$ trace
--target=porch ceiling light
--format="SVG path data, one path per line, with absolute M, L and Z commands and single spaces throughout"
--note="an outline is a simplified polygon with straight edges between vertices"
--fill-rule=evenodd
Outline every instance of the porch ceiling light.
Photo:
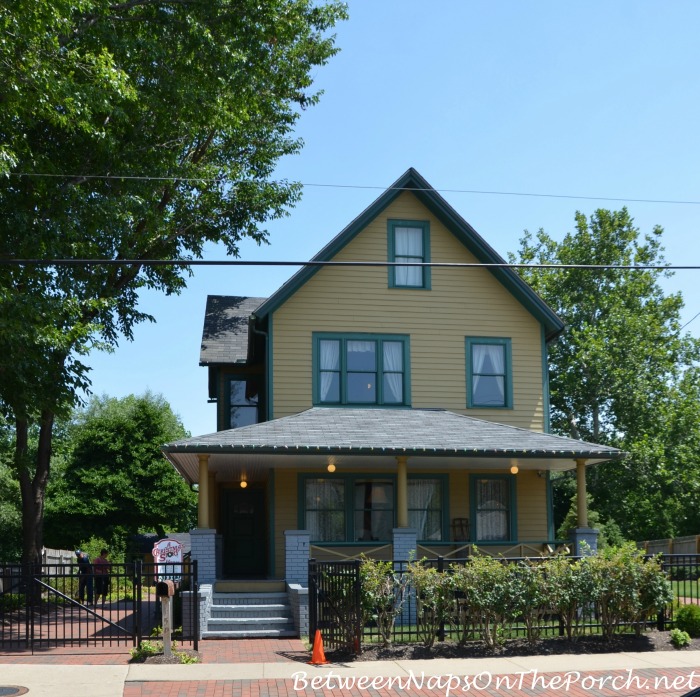
M 510 467 L 510 470 L 511 474 L 517 474 L 519 471 L 519 469 L 517 465 L 514 465 Z
M 327 472 L 332 473 L 336 471 L 335 458 L 333 457 L 328 457 Z
M 240 486 L 243 490 L 244 489 L 248 486 L 248 484 L 246 480 L 241 480 L 240 482 Z

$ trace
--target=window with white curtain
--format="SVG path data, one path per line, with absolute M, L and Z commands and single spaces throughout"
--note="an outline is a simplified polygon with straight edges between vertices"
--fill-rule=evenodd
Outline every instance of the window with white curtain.
M 511 521 L 511 483 L 509 479 L 504 477 L 480 477 L 471 479 L 473 499 L 471 504 L 475 506 L 475 536 L 477 541 L 507 541 L 512 538 Z
M 417 530 L 417 539 L 424 541 L 438 541 L 443 539 L 443 483 L 441 479 L 433 478 L 409 478 L 407 483 L 408 511 L 408 519 L 409 527 Z
M 398 263 L 415 264 L 426 263 L 430 261 L 429 246 L 429 223 L 425 221 L 405 221 L 389 220 L 388 225 L 389 245 L 389 261 Z M 397 288 L 430 288 L 430 267 L 409 265 L 405 266 L 389 266 L 389 286 Z
M 468 407 L 512 407 L 511 360 L 510 339 L 467 338 L 468 386 Z
M 408 337 L 401 335 L 382 335 L 360 334 L 336 335 L 319 333 L 314 335 L 314 404 L 335 405 L 407 405 L 409 401 L 408 388 Z
M 305 527 L 309 532 L 312 540 L 321 542 L 344 541 L 346 534 L 345 482 L 341 479 L 319 479 L 306 479 L 304 492 L 305 504 Z

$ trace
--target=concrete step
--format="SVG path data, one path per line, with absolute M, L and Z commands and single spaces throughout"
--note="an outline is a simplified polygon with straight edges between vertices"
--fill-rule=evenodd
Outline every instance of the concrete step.
M 254 638 L 274 638 L 297 637 L 298 635 L 294 630 L 282 629 L 265 629 L 263 630 L 239 630 L 205 631 L 201 634 L 203 639 Z
M 284 580 L 265 579 L 259 580 L 219 580 L 214 583 L 214 593 L 282 593 L 286 592 L 286 585 Z
M 288 598 L 287 594 L 283 592 L 265 593 L 227 593 L 215 592 L 212 597 L 212 601 L 214 605 L 266 605 L 272 603 L 287 604 Z
M 213 604 L 211 607 L 211 618 L 240 618 L 255 617 L 260 618 L 284 616 L 288 618 L 291 614 L 290 604 L 270 604 L 262 605 L 246 604 L 242 605 L 224 604 Z
M 267 618 L 211 618 L 207 625 L 207 631 L 229 631 L 294 630 L 293 622 L 287 617 L 269 617 Z

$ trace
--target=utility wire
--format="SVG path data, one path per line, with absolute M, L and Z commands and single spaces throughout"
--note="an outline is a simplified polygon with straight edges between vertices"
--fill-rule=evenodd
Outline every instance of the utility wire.
M 444 189 L 405 187 L 386 187 L 373 185 L 330 184 L 318 183 L 305 183 L 304 187 L 324 188 L 380 190 L 385 191 L 397 190 L 448 193 L 549 198 L 591 200 L 618 202 L 646 203 L 680 205 L 700 205 L 700 200 L 676 200 L 580 195 L 488 190 Z M 24 178 L 28 177 L 85 180 L 161 181 L 166 182 L 208 183 L 228 183 L 234 187 L 240 184 L 259 183 L 252 180 L 230 181 L 223 177 L 206 178 L 202 177 L 175 177 L 153 176 L 123 175 L 97 175 L 12 172 L 6 176 Z M 261 183 L 278 184 L 283 183 L 278 181 Z
M 422 267 L 445 268 L 479 268 L 544 269 L 555 270 L 576 269 L 596 271 L 601 270 L 644 270 L 663 271 L 700 270 L 700 265 L 628 265 L 606 264 L 546 264 L 496 263 L 426 262 L 353 261 L 327 261 L 321 260 L 299 261 L 228 260 L 148 259 L 134 259 L 78 258 L 74 259 L 56 258 L 6 258 L 0 258 L 0 266 L 115 266 L 129 265 L 152 266 L 254 266 L 285 267 L 289 266 L 308 267 L 322 266 L 347 267 Z

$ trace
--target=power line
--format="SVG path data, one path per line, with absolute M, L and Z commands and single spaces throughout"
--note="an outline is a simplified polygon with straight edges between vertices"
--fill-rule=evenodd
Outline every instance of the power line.
M 700 316 L 700 312 L 698 312 L 698 313 L 682 326 L 679 331 L 681 331 L 691 323 L 697 318 Z
M 304 267 L 324 266 L 345 267 L 421 267 L 444 268 L 477 268 L 496 269 L 500 268 L 561 270 L 576 269 L 596 271 L 603 270 L 641 270 L 664 271 L 700 270 L 700 265 L 629 265 L 607 264 L 534 264 L 510 263 L 414 262 L 364 261 L 335 261 L 313 260 L 306 261 L 244 260 L 158 259 L 135 259 L 78 258 L 74 259 L 56 258 L 0 258 L 0 266 L 121 266 L 128 265 L 151 266 L 237 266 Z
M 607 201 L 612 202 L 647 203 L 677 205 L 700 205 L 700 200 L 649 199 L 645 198 L 599 196 L 492 190 L 455 189 L 447 188 L 441 189 L 409 187 L 388 187 L 373 185 L 334 184 L 322 183 L 302 183 L 303 187 L 317 188 L 356 189 L 389 191 L 398 190 L 445 193 L 548 198 Z M 94 175 L 78 174 L 24 173 L 12 172 L 7 176 L 22 178 L 30 177 L 71 179 L 84 181 L 89 180 L 157 181 L 168 182 L 207 183 L 227 183 L 234 187 L 241 184 L 260 183 L 253 180 L 231 181 L 224 177 L 207 178 L 203 177 L 175 177 L 136 175 Z M 283 183 L 278 181 L 264 182 L 272 185 Z

